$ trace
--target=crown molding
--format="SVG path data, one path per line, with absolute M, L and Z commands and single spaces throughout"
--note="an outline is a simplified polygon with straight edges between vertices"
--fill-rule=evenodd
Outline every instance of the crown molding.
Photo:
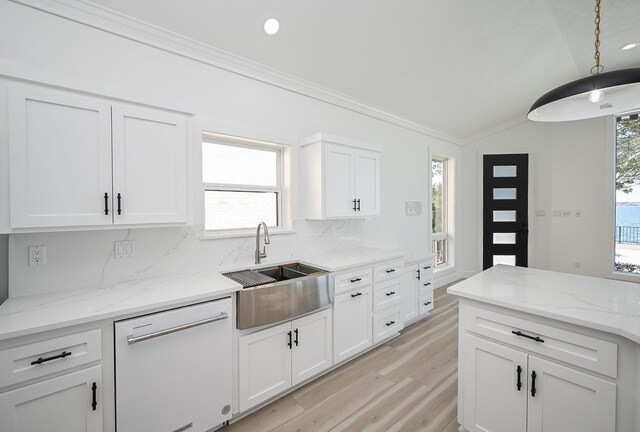
M 519 125 L 530 121 L 523 115 L 517 117 L 498 125 L 484 130 L 472 135 L 468 136 L 461 140 L 460 145 L 465 145 L 473 143 Z
M 464 142 L 460 137 L 414 122 L 370 104 L 255 62 L 145 22 L 111 10 L 84 0 L 10 0 L 10 1 L 48 13 L 171 53 L 187 58 L 320 101 L 327 103 L 435 138 L 460 146 Z

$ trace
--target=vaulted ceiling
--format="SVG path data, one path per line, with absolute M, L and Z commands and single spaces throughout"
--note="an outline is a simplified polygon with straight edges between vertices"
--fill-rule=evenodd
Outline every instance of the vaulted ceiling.
M 336 91 L 428 127 L 465 140 L 483 132 L 524 118 L 530 106 L 537 97 L 560 84 L 588 75 L 593 63 L 594 1 L 585 0 L 182 0 L 92 0 L 97 4 Z M 640 66 L 640 48 L 624 51 L 619 48 L 626 44 L 640 41 L 640 0 L 602 0 L 601 60 L 607 70 Z M 261 28 L 268 17 L 277 17 L 281 25 L 278 35 L 268 37 Z

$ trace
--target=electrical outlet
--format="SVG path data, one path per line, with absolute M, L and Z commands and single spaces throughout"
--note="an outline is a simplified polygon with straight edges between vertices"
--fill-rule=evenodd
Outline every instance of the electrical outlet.
M 29 260 L 29 266 L 38 266 L 46 264 L 46 248 L 43 244 L 42 246 L 28 246 Z
M 134 256 L 135 256 L 135 240 L 126 240 L 124 241 L 116 241 L 114 245 L 114 254 L 116 259 L 128 258 Z
M 331 238 L 336 238 L 337 236 L 337 228 L 332 226 L 330 229 L 330 234 Z
M 536 216 L 541 217 L 546 215 L 545 210 L 536 210 L 535 213 Z
M 575 261 L 574 264 L 574 268 L 579 269 L 581 268 L 581 262 L 579 261 Z
M 575 217 L 581 217 L 582 215 L 582 211 L 580 210 L 576 210 L 575 213 Z
M 571 217 L 571 211 L 569 210 L 562 210 L 562 217 Z
M 553 217 L 558 217 L 562 215 L 562 212 L 559 210 L 553 210 L 552 213 Z

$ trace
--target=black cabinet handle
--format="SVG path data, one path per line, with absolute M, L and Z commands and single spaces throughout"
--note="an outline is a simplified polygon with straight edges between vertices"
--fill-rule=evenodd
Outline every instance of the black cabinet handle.
M 31 362 L 31 365 L 36 365 L 40 364 L 57 359 L 65 358 L 66 357 L 71 355 L 72 353 L 71 352 L 63 351 L 62 353 L 49 357 L 45 358 L 41 357 L 40 358 L 36 360 Z
M 518 365 L 517 368 L 517 390 L 520 391 L 522 386 L 521 375 L 522 369 L 520 365 Z
M 357 210 L 356 205 L 356 201 L 355 199 L 351 202 L 353 202 L 353 211 L 356 211 Z
M 396 269 L 390 269 L 386 270 L 386 272 L 387 274 L 392 273 L 396 271 Z
M 294 342 L 297 347 L 299 344 L 298 331 L 297 327 L 294 331 L 295 335 L 295 339 Z
M 117 214 L 120 215 L 121 215 L 121 195 L 119 192 L 117 195 Z
M 292 333 L 290 330 L 288 333 L 288 345 L 291 350 L 292 348 Z
M 105 215 L 108 215 L 109 213 L 109 209 L 108 200 L 109 198 L 108 193 L 105 193 L 104 195 L 105 211 L 104 209 Z
M 359 293 L 351 294 L 352 299 L 353 298 L 361 295 L 363 294 L 361 292 L 357 292 Z
M 424 269 L 427 270 L 431 268 L 431 266 L 425 266 Z
M 531 396 L 534 397 L 535 397 L 536 391 L 535 382 L 537 375 L 535 371 L 532 371 L 531 378 L 532 378 L 531 391 Z
M 396 292 L 392 291 L 387 293 L 386 292 L 386 296 L 390 296 L 396 294 Z
M 431 304 L 433 302 L 430 301 L 428 302 L 423 303 L 423 305 L 427 306 Z
M 92 387 L 92 407 L 93 411 L 96 411 L 97 405 L 97 383 L 95 382 L 93 382 Z
M 357 204 L 357 211 L 360 211 L 361 209 L 360 204 L 361 200 L 359 199 L 356 200 Z
M 351 279 L 350 281 L 351 283 L 355 283 L 360 281 L 363 279 L 359 278 L 355 278 L 357 279 Z
M 396 321 L 389 321 L 391 322 L 387 322 L 386 325 L 386 326 L 390 326 L 396 323 L 394 322 Z
M 417 275 L 416 277 L 419 281 L 421 277 L 420 269 L 419 269 L 415 272 L 417 272 Z
M 429 286 L 432 284 L 430 283 L 427 283 L 423 284 L 423 286 Z
M 512 333 L 518 336 L 524 337 L 535 341 L 538 342 L 544 343 L 544 340 L 541 338 L 537 336 L 531 336 L 523 333 L 519 331 L 512 331 Z

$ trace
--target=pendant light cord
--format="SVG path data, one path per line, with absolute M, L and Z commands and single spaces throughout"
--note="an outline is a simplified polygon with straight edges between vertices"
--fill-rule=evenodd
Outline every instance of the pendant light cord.
M 595 52 L 594 57 L 596 64 L 591 70 L 591 75 L 598 75 L 603 72 L 604 68 L 600 63 L 600 23 L 601 19 L 600 15 L 601 5 L 601 0 L 596 0 L 595 13 L 595 29 L 594 33 L 595 37 L 595 42 L 594 44 L 595 48 Z

